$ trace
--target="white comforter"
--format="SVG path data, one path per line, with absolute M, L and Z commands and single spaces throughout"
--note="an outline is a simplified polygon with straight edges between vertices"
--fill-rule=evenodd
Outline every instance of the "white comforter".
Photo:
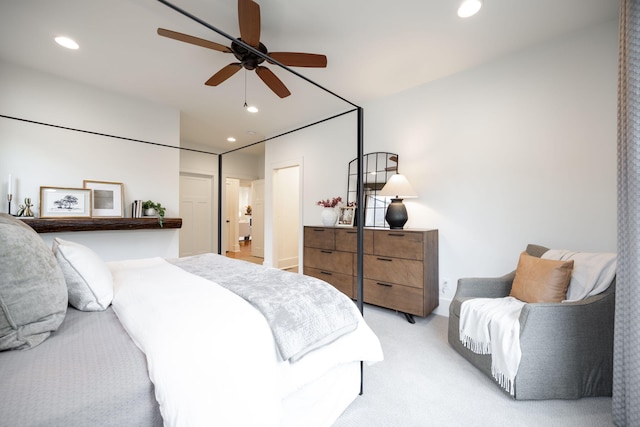
M 246 301 L 212 282 L 189 273 L 159 258 L 109 263 L 114 279 L 114 294 L 113 307 L 127 332 L 146 355 L 150 377 L 155 386 L 156 397 L 166 426 L 240 425 L 255 426 L 279 426 L 281 417 L 281 400 L 304 384 L 317 378 L 335 365 L 360 360 L 373 362 L 382 360 L 382 351 L 378 339 L 360 317 L 360 323 L 355 331 L 308 355 L 294 365 L 279 358 L 271 331 L 264 317 Z

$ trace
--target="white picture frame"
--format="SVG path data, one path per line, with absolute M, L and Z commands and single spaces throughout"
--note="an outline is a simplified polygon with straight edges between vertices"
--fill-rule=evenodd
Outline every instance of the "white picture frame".
M 337 226 L 348 227 L 352 227 L 354 223 L 355 215 L 355 207 L 339 207 L 339 213 L 337 222 Z
M 95 181 L 89 180 L 83 180 L 83 188 L 90 189 L 92 193 L 92 217 L 124 217 L 123 198 L 123 184 L 118 182 Z
M 40 186 L 40 218 L 91 218 L 91 190 L 82 188 L 71 188 Z

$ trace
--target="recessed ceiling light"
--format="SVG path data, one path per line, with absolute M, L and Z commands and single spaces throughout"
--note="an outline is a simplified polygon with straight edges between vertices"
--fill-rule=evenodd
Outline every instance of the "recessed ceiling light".
M 246 109 L 248 112 L 253 113 L 257 113 L 259 111 L 257 107 L 253 106 L 247 106 Z
M 79 46 L 75 41 L 70 38 L 62 36 L 57 36 L 54 40 L 60 45 L 66 48 L 75 50 L 79 48 Z
M 474 15 L 481 9 L 482 5 L 482 0 L 464 0 L 460 6 L 457 13 L 459 17 L 464 18 L 470 17 Z
M 228 137 L 227 140 L 229 142 L 236 142 L 236 138 L 232 137 Z

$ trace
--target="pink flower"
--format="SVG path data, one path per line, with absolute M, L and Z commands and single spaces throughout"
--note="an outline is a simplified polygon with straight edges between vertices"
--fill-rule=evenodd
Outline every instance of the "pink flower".
M 342 202 L 342 201 L 341 197 L 336 197 L 332 199 L 321 200 L 317 202 L 317 206 L 322 206 L 326 208 L 333 208 L 335 207 Z

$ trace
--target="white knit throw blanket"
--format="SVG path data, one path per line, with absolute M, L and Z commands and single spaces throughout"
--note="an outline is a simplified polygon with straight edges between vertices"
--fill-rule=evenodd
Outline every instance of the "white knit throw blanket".
M 461 304 L 460 315 L 459 335 L 463 345 L 475 353 L 492 355 L 492 375 L 504 389 L 513 396 L 515 391 L 513 385 L 518 369 L 522 353 L 520 347 L 519 337 L 520 327 L 519 318 L 521 310 L 525 303 L 513 297 L 503 298 L 477 298 L 465 301 Z

